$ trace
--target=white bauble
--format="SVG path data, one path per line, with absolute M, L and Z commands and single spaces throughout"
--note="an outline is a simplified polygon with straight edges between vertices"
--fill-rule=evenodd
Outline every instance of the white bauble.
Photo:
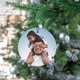
M 70 42 L 70 38 L 67 34 L 65 37 L 66 38 L 64 38 L 66 43 L 69 43 Z
M 16 66 L 13 66 L 9 69 L 11 74 L 15 74 L 17 71 Z
M 61 40 L 63 40 L 65 36 L 64 33 L 60 33 L 59 38 Z
M 38 27 L 41 28 L 43 27 L 42 24 L 39 24 Z

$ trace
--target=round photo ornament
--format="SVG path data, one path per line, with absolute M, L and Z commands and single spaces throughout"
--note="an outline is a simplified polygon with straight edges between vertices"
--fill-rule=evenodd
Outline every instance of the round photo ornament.
M 56 48 L 56 42 L 53 36 L 50 32 L 46 30 L 41 28 L 37 29 L 38 28 L 34 28 L 30 29 L 25 32 L 24 31 L 24 35 L 23 33 L 19 40 L 18 45 L 18 50 L 20 55 L 22 59 L 26 61 L 26 63 L 32 66 L 42 66 L 48 64 L 52 59 L 55 55 L 56 51 L 57 46 Z

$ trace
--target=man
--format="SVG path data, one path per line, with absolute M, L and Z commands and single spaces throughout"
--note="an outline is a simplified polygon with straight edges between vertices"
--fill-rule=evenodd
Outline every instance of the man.
M 43 66 L 44 64 L 48 64 L 49 62 L 50 61 L 48 56 L 44 50 L 43 46 L 42 48 L 43 42 L 41 40 L 37 40 L 34 44 L 33 46 L 34 46 L 32 50 L 34 52 L 29 53 L 28 57 L 26 61 L 26 63 L 31 65 L 32 66 Z

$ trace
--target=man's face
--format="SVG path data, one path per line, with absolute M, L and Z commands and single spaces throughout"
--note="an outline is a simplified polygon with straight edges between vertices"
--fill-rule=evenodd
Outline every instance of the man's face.
M 35 45 L 34 50 L 35 53 L 37 54 L 41 54 L 43 50 L 43 48 L 41 48 L 41 46 L 42 42 L 37 42 L 33 45 Z

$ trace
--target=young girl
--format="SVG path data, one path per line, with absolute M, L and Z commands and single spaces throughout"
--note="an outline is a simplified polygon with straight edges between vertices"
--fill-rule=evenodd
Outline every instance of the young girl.
M 44 38 L 38 35 L 33 31 L 30 31 L 27 35 L 27 37 L 29 41 L 29 46 L 28 44 L 29 48 L 31 48 L 31 52 L 29 54 L 28 58 L 26 62 L 27 64 L 31 64 L 32 63 L 34 59 L 33 58 L 34 52 L 32 50 L 35 46 L 34 43 L 39 40 L 44 41 L 42 42 L 44 43 L 39 46 L 43 48 L 43 49 L 48 47 L 47 43 L 44 39 Z M 43 60 L 45 61 L 44 56 L 47 56 L 48 54 L 45 50 L 43 53 L 44 57 L 43 55 Z M 45 63 L 47 62 L 43 62 Z M 43 46 L 43 44 L 44 44 L 44 45 Z
M 38 41 L 38 39 L 43 41 L 44 42 L 44 46 L 41 47 L 46 48 L 48 47 L 47 43 L 44 39 L 44 38 L 38 35 L 33 31 L 30 31 L 27 35 L 27 37 L 29 41 L 29 45 L 27 46 L 31 47 L 34 43 L 37 39 Z

